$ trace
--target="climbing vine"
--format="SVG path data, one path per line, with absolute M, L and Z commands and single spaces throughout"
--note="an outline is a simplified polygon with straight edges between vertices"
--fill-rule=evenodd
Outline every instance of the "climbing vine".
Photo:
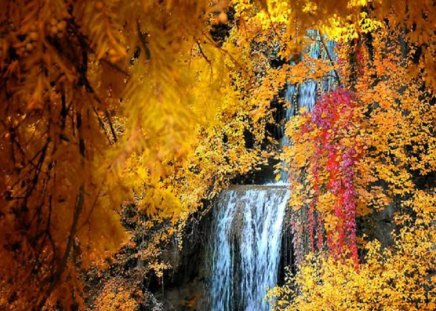
M 362 146 L 356 142 L 356 136 L 359 130 L 358 125 L 358 105 L 350 92 L 343 89 L 337 89 L 319 98 L 313 112 L 304 112 L 288 129 L 287 133 L 292 139 L 292 145 L 285 148 L 285 152 L 289 158 L 294 160 L 290 164 L 290 175 L 291 189 L 297 189 L 301 181 L 299 177 L 303 170 L 308 185 L 292 194 L 291 206 L 295 209 L 301 208 L 303 204 L 308 206 L 309 247 L 313 252 L 315 248 L 314 235 L 317 230 L 317 246 L 322 248 L 323 242 L 323 232 L 315 229 L 314 214 L 315 210 L 322 220 L 317 222 L 317 226 L 324 226 L 327 234 L 327 243 L 332 254 L 335 258 L 348 251 L 357 264 L 356 223 L 356 195 L 354 187 L 354 164 L 358 160 Z

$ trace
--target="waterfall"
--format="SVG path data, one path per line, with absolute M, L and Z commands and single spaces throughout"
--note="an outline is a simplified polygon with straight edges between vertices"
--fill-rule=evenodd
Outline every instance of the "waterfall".
M 286 186 L 288 178 L 286 172 L 282 170 L 279 184 L 272 184 L 260 186 L 239 186 L 222 192 L 213 211 L 212 240 L 210 244 L 211 272 L 210 292 L 211 306 L 210 311 L 269 311 L 270 307 L 264 299 L 268 289 L 274 287 L 277 281 L 281 249 L 283 225 L 287 202 L 290 194 Z M 287 84 L 285 98 L 290 105 L 285 111 L 286 122 L 303 107 L 312 112 L 318 95 L 330 91 L 335 85 L 334 72 L 318 81 L 307 80 L 299 84 Z M 313 30 L 307 33 L 314 40 L 301 55 L 301 59 L 328 59 L 335 62 L 334 47 L 335 43 L 331 41 L 323 42 L 318 32 Z M 279 131 L 281 138 L 280 143 L 282 147 L 290 144 L 285 134 L 283 125 Z
M 267 311 L 271 309 L 264 299 L 268 289 L 276 286 L 282 238 L 282 226 L 289 193 L 285 186 L 238 186 L 222 192 L 214 209 L 213 220 L 211 250 L 212 265 L 211 270 L 211 311 Z
M 320 81 L 308 80 L 305 81 L 300 84 L 288 84 L 286 87 L 285 96 L 285 100 L 291 105 L 285 109 L 285 116 L 286 122 L 292 117 L 298 114 L 299 109 L 303 108 L 307 111 L 312 111 L 315 105 L 318 94 L 326 93 L 334 88 L 337 81 L 334 77 L 335 73 L 331 71 L 328 76 L 324 77 Z M 326 60 L 330 58 L 334 61 L 336 61 L 336 56 L 334 50 L 335 42 L 330 40 L 326 40 L 325 47 L 323 46 L 319 32 L 314 30 L 308 30 L 308 37 L 310 37 L 314 40 L 302 54 L 300 59 L 322 59 Z M 281 131 L 283 136 L 280 140 L 281 147 L 289 145 L 289 139 L 284 133 L 284 127 Z M 280 174 L 280 181 L 285 184 L 288 180 L 288 175 L 283 169 Z M 294 60 L 290 65 L 295 65 Z

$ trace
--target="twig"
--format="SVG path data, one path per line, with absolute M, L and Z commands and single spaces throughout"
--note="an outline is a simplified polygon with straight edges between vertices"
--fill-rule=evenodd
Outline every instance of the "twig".
M 199 51 L 200 53 L 207 62 L 207 64 L 208 62 L 210 66 L 211 64 L 211 62 L 205 54 L 202 48 L 200 43 L 199 42 L 198 40 L 197 42 L 196 42 L 199 49 Z
M 148 47 L 147 37 L 142 33 L 139 20 L 137 20 L 137 28 L 138 36 L 140 40 L 142 47 L 144 50 L 146 61 L 149 61 L 151 58 L 151 53 Z
M 79 219 L 84 203 L 84 186 L 82 183 L 80 186 L 79 193 L 77 198 L 73 216 L 73 221 L 71 226 L 69 238 L 68 239 L 66 248 L 58 268 L 48 288 L 40 301 L 38 305 L 38 310 L 42 310 L 46 302 L 56 285 L 60 279 L 66 267 L 69 255 L 73 245 L 77 229 Z
M 128 78 L 132 77 L 131 76 L 127 71 L 123 69 L 119 66 L 105 59 L 101 59 L 100 61 L 105 64 L 107 65 L 116 71 L 122 74 Z
M 333 66 L 333 70 L 336 78 L 339 85 L 342 85 L 339 75 L 337 71 L 334 67 L 334 62 L 331 56 L 325 43 L 321 32 L 319 31 L 318 31 L 320 39 L 320 41 L 324 48 L 326 52 L 326 53 L 331 65 Z
M 80 185 L 79 190 L 77 197 L 73 215 L 73 223 L 72 221 L 70 232 L 65 250 L 56 272 L 53 277 L 49 286 L 38 304 L 38 310 L 42 310 L 47 300 L 51 294 L 53 290 L 59 281 L 63 273 L 66 268 L 69 256 L 74 243 L 77 231 L 79 220 L 80 215 L 84 206 L 85 188 L 83 181 Z M 76 113 L 77 122 L 76 127 L 77 127 L 79 138 L 79 150 L 81 158 L 81 167 L 84 167 L 85 158 L 86 154 L 85 149 L 85 144 L 82 131 L 82 118 L 80 113 Z
M 109 135 L 106 130 L 103 120 L 101 119 L 97 110 L 95 107 L 96 106 L 92 106 L 94 112 L 98 120 L 98 122 L 105 135 L 105 136 L 109 143 L 110 145 L 111 141 Z

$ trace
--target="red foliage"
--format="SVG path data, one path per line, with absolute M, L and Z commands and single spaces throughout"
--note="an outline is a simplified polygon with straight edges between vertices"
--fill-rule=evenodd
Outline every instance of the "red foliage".
M 343 89 L 338 89 L 320 98 L 308 122 L 306 130 L 310 128 L 318 130 L 315 139 L 315 155 L 313 161 L 312 173 L 314 178 L 314 198 L 309 208 L 308 220 L 311 249 L 314 249 L 314 240 L 313 235 L 314 229 L 313 206 L 317 204 L 317 198 L 320 194 L 320 187 L 324 187 L 323 191 L 327 191 L 333 194 L 335 198 L 333 213 L 337 220 L 334 230 L 327 230 L 327 242 L 332 255 L 337 258 L 341 254 L 349 251 L 357 264 L 356 225 L 355 217 L 356 209 L 355 191 L 353 183 L 354 172 L 353 167 L 359 156 L 354 146 L 348 146 L 343 144 L 341 137 L 353 127 L 353 111 L 356 107 L 356 103 L 353 99 L 351 92 Z M 318 236 L 317 249 L 322 248 L 322 236 L 318 230 Z M 328 177 L 323 186 L 321 183 L 320 177 L 323 173 Z M 326 163 L 325 167 L 320 167 L 319 163 Z

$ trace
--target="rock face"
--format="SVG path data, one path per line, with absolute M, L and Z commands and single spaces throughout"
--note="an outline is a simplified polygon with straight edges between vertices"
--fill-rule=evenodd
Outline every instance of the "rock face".
M 174 310 L 181 311 L 188 310 L 207 311 L 208 298 L 206 293 L 208 280 L 206 268 L 207 262 L 207 245 L 210 234 L 211 218 L 211 212 L 199 220 L 194 215 L 189 222 L 185 230 L 183 241 L 183 246 L 180 250 L 176 243 L 173 243 L 163 255 L 164 260 L 170 263 L 174 269 L 169 273 L 165 274 L 161 289 L 155 292 L 156 297 L 163 303 L 164 309 L 169 311 Z
M 365 234 L 370 240 L 376 239 L 380 242 L 382 246 L 388 246 L 392 244 L 392 234 L 396 227 L 393 220 L 393 216 L 395 211 L 395 202 L 386 207 L 381 211 L 375 212 L 363 218 L 357 219 L 358 229 L 358 234 L 361 235 Z

